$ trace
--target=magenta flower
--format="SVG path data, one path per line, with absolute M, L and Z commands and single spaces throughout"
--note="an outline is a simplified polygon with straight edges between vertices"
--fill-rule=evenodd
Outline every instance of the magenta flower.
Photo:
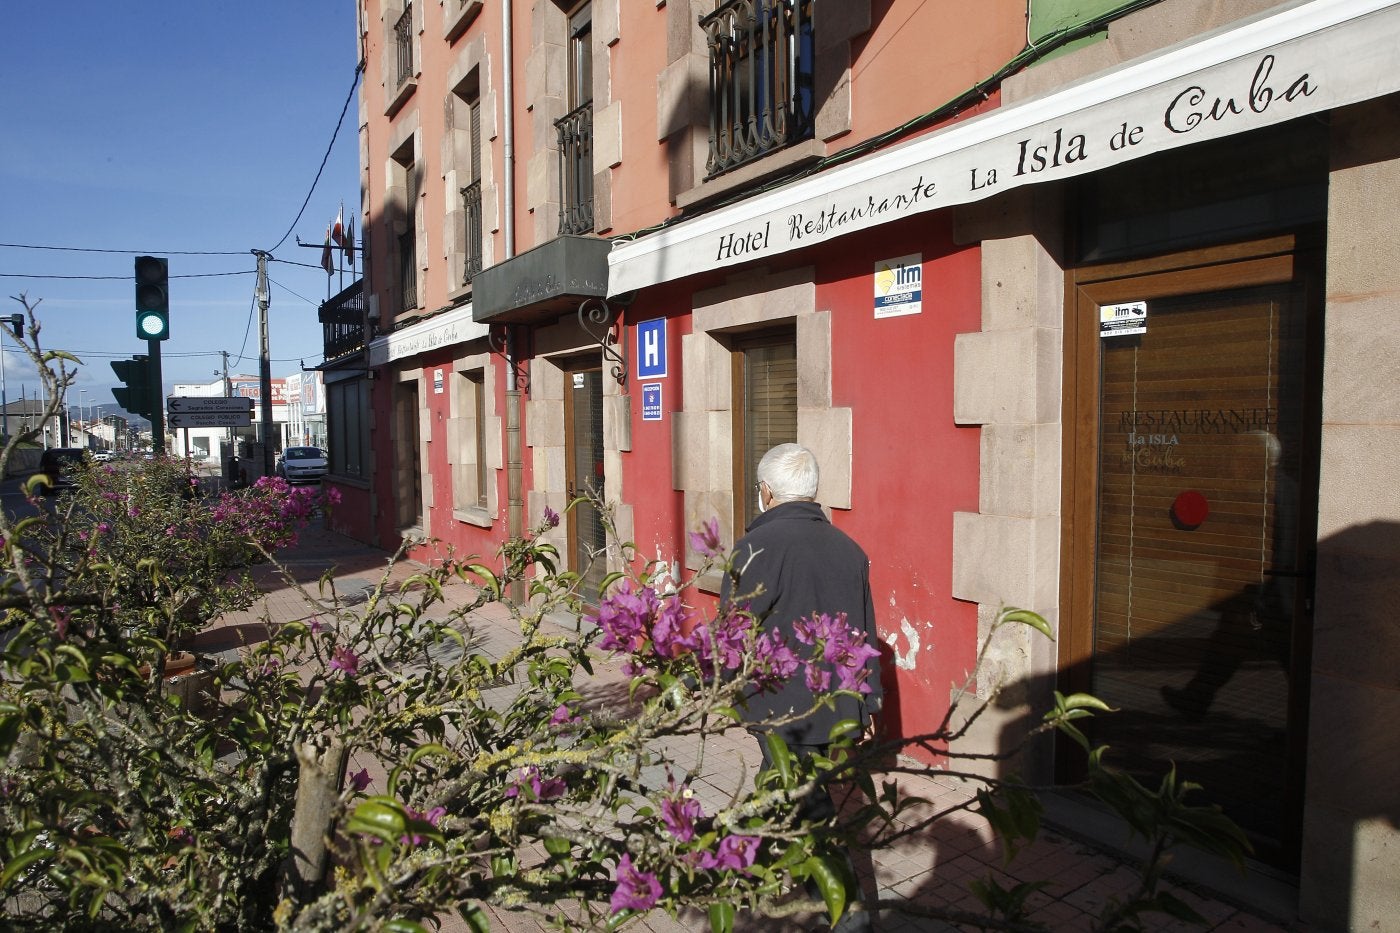
M 446 808 L 439 806 L 431 809 L 426 814 L 409 807 L 405 807 L 407 815 L 413 820 L 425 822 L 436 829 L 439 822 L 446 813 Z M 409 845 L 418 846 L 423 844 L 426 840 L 425 836 L 415 833 L 403 835 L 400 841 Z
M 545 801 L 561 797 L 568 788 L 564 779 L 557 777 L 542 781 L 538 767 L 531 765 L 521 769 L 516 782 L 504 792 L 507 798 L 517 798 L 528 790 L 528 799 Z
M 693 797 L 689 788 L 685 788 L 676 795 L 662 800 L 662 820 L 668 831 L 680 842 L 690 842 L 695 836 L 695 822 L 704 818 L 705 814 L 698 800 Z
M 580 716 L 572 715 L 567 705 L 561 704 L 554 712 L 549 721 L 549 726 L 560 727 L 564 727 L 576 725 L 581 722 Z
M 319 634 L 323 627 L 320 616 L 313 616 L 308 624 L 309 631 L 313 634 Z
M 362 792 L 370 785 L 371 781 L 367 768 L 363 768 L 358 772 L 350 777 L 350 781 L 353 788 L 356 792 Z
M 357 675 L 360 662 L 359 656 L 347 647 L 336 647 L 333 652 L 329 666 L 330 670 L 337 670 L 352 678 Z
M 651 629 L 651 638 L 654 650 L 658 656 L 674 658 L 695 650 L 699 645 L 694 632 L 687 635 L 685 631 L 686 620 L 684 607 L 679 599 L 671 599 L 661 606 Z
M 648 639 L 651 620 L 655 617 L 659 607 L 659 601 L 654 589 L 645 586 L 634 590 L 631 580 L 623 580 L 615 590 L 600 603 L 597 615 L 591 618 L 605 634 L 598 644 L 599 649 L 628 653 L 635 653 L 641 650 Z
M 799 620 L 793 627 L 795 637 L 805 645 L 821 645 L 821 659 L 831 666 L 837 677 L 839 689 L 867 693 L 872 690 L 866 682 L 869 672 L 867 663 L 879 657 L 878 649 L 866 644 L 864 634 L 847 626 L 844 613 L 834 617 L 824 614 L 815 614 L 809 619 Z M 809 666 L 807 681 L 810 687 L 814 680 L 829 682 L 829 675 L 820 676 L 813 673 Z
M 543 523 L 546 528 L 554 528 L 558 526 L 560 521 L 560 515 L 546 505 L 543 512 Z
M 66 633 L 68 629 L 72 611 L 65 607 L 53 606 L 49 611 L 54 623 L 57 636 L 60 640 L 66 638 Z
M 716 517 L 712 517 L 701 525 L 700 532 L 688 532 L 690 547 L 704 557 L 718 556 L 723 550 L 721 542 L 718 521 Z
M 640 911 L 647 911 L 655 905 L 661 895 L 661 887 L 657 878 L 653 873 L 640 871 L 634 867 L 628 854 L 624 854 L 618 864 L 616 875 L 617 884 L 609 903 L 614 914 L 625 910 Z
M 830 671 L 824 669 L 813 663 L 808 663 L 805 670 L 805 682 L 808 689 L 814 694 L 825 693 L 830 690 L 831 676 Z
M 722 840 L 714 853 L 704 853 L 700 863 L 702 868 L 745 871 L 754 864 L 761 838 L 753 836 L 729 835 Z
M 781 686 L 800 666 L 800 661 L 788 646 L 780 633 L 771 630 L 760 636 L 755 645 L 754 655 L 755 667 L 753 679 L 756 686 L 764 691 Z

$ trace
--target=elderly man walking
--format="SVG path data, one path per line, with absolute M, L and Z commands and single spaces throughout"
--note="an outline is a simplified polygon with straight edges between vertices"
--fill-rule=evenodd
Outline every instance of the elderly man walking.
M 733 576 L 725 578 L 720 602 L 745 604 L 766 630 L 779 631 L 791 642 L 793 623 L 818 613 L 835 617 L 843 613 L 848 627 L 864 634 L 869 645 L 877 643 L 867 555 L 851 538 L 830 523 L 816 499 L 820 472 L 812 451 L 794 443 L 771 448 L 761 459 L 757 470 L 760 513 L 733 548 Z M 762 749 L 765 766 L 771 765 L 767 745 L 758 730 L 773 719 L 812 710 L 807 716 L 773 727 L 795 755 L 825 754 L 831 728 L 842 720 L 857 720 L 867 729 L 882 700 L 878 663 L 871 661 L 868 668 L 869 693 L 860 698 L 841 696 L 832 707 L 813 708 L 816 700 L 802 677 L 791 678 L 775 690 L 751 698 L 744 714 Z M 806 802 L 802 815 L 814 819 L 829 818 L 836 810 L 825 788 Z M 852 910 L 837 924 L 836 933 L 861 933 L 872 929 L 868 913 Z

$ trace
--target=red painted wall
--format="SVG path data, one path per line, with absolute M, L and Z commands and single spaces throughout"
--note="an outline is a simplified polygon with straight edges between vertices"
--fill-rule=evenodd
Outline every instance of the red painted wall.
M 853 409 L 852 510 L 834 512 L 833 521 L 863 545 L 871 559 L 876 616 L 883 636 L 894 641 L 885 656 L 886 684 L 894 674 L 894 701 L 887 710 L 891 724 L 906 736 L 934 730 L 946 709 L 951 684 L 960 683 L 976 656 L 976 606 L 951 597 L 953 512 L 977 510 L 980 430 L 953 423 L 953 345 L 957 333 L 980 330 L 980 250 L 952 244 L 950 217 L 946 213 L 904 221 L 837 242 L 819 265 L 818 307 L 832 311 L 833 405 Z M 876 320 L 873 315 L 874 263 L 914 253 L 923 256 L 922 314 Z
M 943 716 L 951 689 L 973 664 L 976 646 L 976 607 L 951 596 L 953 513 L 978 510 L 979 429 L 953 423 L 953 350 L 956 334 L 980 330 L 980 250 L 953 245 L 950 217 L 937 215 L 911 219 L 793 255 L 790 262 L 817 268 L 817 309 L 832 312 L 832 405 L 853 409 L 852 510 L 833 510 L 833 521 L 858 541 L 871 557 L 877 619 L 882 635 L 893 641 L 885 650 L 888 723 L 905 737 L 934 729 Z M 635 540 L 643 557 L 682 555 L 688 523 L 681 493 L 672 490 L 674 413 L 683 407 L 680 341 L 690 330 L 691 293 L 714 283 L 707 281 L 648 289 L 628 311 L 629 326 L 675 309 L 668 328 L 669 374 L 664 380 L 631 380 L 633 450 L 625 456 L 624 499 L 634 507 Z M 876 320 L 874 316 L 874 263 L 914 253 L 923 254 L 923 313 Z M 663 384 L 663 422 L 641 421 L 642 383 L 652 381 Z M 628 326 L 629 352 L 635 373 L 636 331 Z

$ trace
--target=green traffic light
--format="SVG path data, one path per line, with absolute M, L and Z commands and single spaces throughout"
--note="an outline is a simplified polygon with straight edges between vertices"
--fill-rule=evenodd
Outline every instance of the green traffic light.
M 137 256 L 134 265 L 135 289 L 135 301 L 137 313 L 137 333 L 140 338 L 150 340 L 164 340 L 169 338 L 169 315 L 168 260 L 161 257 Z

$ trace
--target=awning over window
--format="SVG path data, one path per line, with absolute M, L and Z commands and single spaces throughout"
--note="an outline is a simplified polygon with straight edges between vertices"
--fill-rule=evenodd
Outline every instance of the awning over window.
M 1400 0 L 1307 0 L 1240 22 L 1030 100 L 1010 106 L 634 240 L 616 240 L 609 255 L 608 295 L 616 295 L 712 269 L 780 254 L 913 215 L 988 198 L 1014 188 L 1082 175 L 1163 151 L 1236 134 L 1400 91 L 1400 70 L 1394 66 L 1394 49 L 1400 45 Z

